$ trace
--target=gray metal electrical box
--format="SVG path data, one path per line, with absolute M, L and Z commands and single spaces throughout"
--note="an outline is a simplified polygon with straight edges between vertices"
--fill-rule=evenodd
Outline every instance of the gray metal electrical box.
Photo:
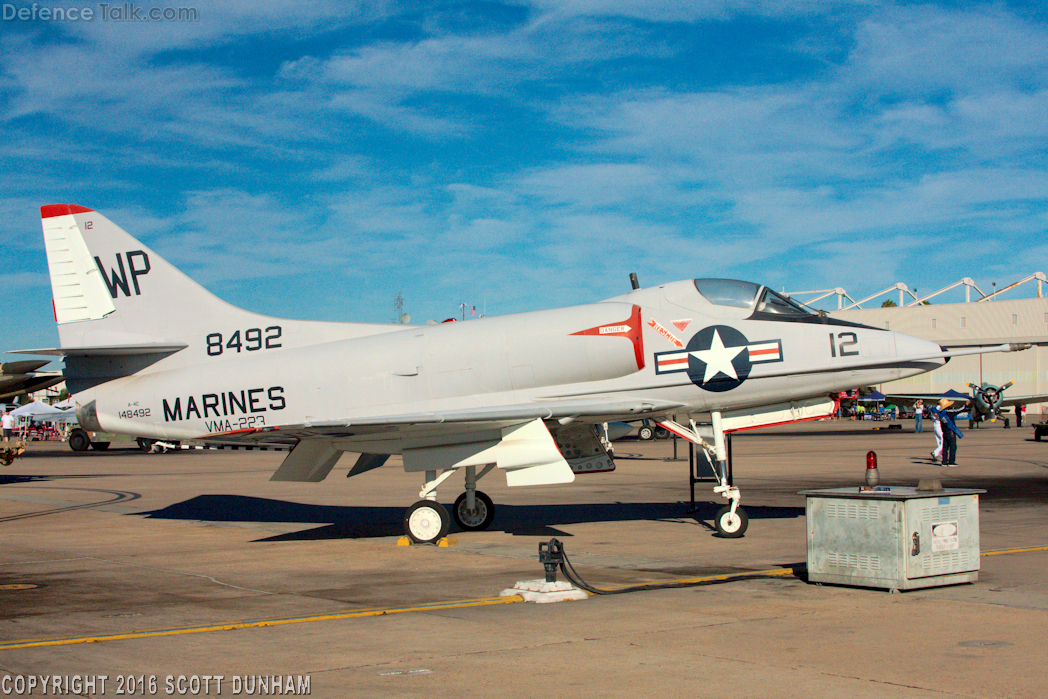
M 944 489 L 921 491 L 915 488 L 893 486 L 887 489 L 861 490 L 857 487 L 801 491 L 806 497 L 807 536 L 807 567 L 809 581 L 900 590 L 973 582 L 977 580 L 980 562 L 978 499 L 983 489 Z

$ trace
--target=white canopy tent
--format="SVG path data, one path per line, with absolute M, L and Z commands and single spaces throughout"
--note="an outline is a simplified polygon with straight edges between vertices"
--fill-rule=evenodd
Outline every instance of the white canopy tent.
M 61 410 L 38 400 L 31 403 L 11 411 L 12 416 L 21 418 L 22 417 L 30 418 L 40 422 L 47 422 L 60 421 L 64 422 L 76 420 L 75 410 Z

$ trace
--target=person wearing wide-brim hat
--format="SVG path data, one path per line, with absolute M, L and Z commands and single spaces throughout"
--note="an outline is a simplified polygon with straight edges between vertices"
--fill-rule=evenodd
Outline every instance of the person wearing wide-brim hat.
M 954 407 L 954 401 L 944 398 L 939 401 L 938 410 L 942 426 L 943 437 L 942 466 L 947 467 L 956 467 L 957 445 L 957 440 L 964 437 L 953 418 L 963 410 L 963 406 Z

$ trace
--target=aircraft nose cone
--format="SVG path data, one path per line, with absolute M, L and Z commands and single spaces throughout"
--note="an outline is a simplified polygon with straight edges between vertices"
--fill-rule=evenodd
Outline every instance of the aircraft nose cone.
M 895 338 L 896 354 L 898 359 L 906 359 L 907 357 L 918 358 L 942 353 L 944 350 L 939 344 L 906 334 L 895 332 Z M 938 358 L 925 361 L 933 361 L 945 364 L 946 358 Z

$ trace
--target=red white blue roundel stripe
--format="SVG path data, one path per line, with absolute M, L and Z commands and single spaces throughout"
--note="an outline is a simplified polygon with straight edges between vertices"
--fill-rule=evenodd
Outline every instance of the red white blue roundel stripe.
M 781 340 L 764 341 L 747 345 L 748 357 L 751 364 L 769 363 L 782 361 L 782 344 Z M 664 352 L 655 354 L 656 368 L 656 374 L 662 374 L 688 370 L 688 361 L 690 352 L 686 350 L 676 351 Z

